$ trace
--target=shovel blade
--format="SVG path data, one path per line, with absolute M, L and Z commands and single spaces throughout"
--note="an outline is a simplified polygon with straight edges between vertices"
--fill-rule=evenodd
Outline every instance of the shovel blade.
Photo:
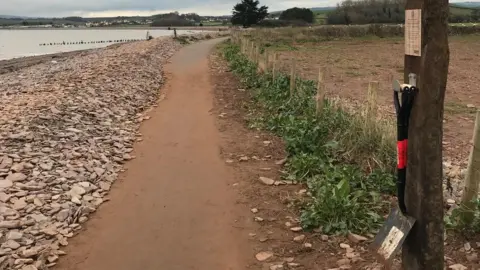
M 382 261 L 386 266 L 391 265 L 393 259 L 397 253 L 401 248 L 405 239 L 415 223 L 415 219 L 412 217 L 406 216 L 397 208 L 393 208 L 386 221 L 374 240 L 370 247 L 376 254 L 378 259 Z

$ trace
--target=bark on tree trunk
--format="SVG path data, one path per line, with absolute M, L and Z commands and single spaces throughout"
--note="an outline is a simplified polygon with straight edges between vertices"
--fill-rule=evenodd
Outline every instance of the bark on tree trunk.
M 405 242 L 403 250 L 403 268 L 410 270 L 424 269 L 444 270 L 444 249 L 443 196 L 442 151 L 444 100 L 445 95 L 449 61 L 448 32 L 448 18 L 449 8 L 448 0 L 407 0 L 407 9 L 423 8 L 423 26 L 422 57 L 405 56 L 405 76 L 406 82 L 410 71 L 419 75 L 418 82 L 419 92 L 416 98 L 410 120 L 408 154 L 406 202 L 408 214 L 416 218 L 416 223 Z

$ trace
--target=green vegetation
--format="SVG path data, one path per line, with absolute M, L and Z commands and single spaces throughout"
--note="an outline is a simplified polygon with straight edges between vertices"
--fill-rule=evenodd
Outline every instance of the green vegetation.
M 173 13 L 161 14 L 153 16 L 152 17 L 153 23 L 150 25 L 155 26 L 193 26 L 201 22 L 201 17 L 197 14 L 193 13 L 187 14 L 180 14 L 177 12 L 171 12 Z
M 243 0 L 234 6 L 233 11 L 233 15 L 231 21 L 232 25 L 241 25 L 244 27 L 249 27 L 257 24 L 267 17 L 268 13 L 268 6 L 263 6 L 259 7 L 259 0 Z
M 473 8 L 463 7 L 452 5 L 450 7 L 450 16 L 449 21 L 452 23 L 465 23 L 480 22 L 480 8 Z
M 318 10 L 314 12 L 315 19 L 314 20 L 316 24 L 322 24 L 320 25 L 326 24 L 327 16 L 329 12 L 328 10 Z
M 306 22 L 302 20 L 297 20 L 293 21 L 289 20 L 278 20 L 266 19 L 257 24 L 258 27 L 263 27 L 267 28 L 276 27 L 296 27 L 306 26 L 310 25 Z
M 328 24 L 360 24 L 383 23 L 400 23 L 404 21 L 404 7 L 405 5 L 403 0 L 365 0 L 359 1 L 345 0 L 332 12 L 328 14 L 327 19 Z
M 200 26 L 225 26 L 229 24 L 229 22 L 227 21 L 202 21 Z
M 301 8 L 293 7 L 295 8 L 288 9 L 281 13 L 279 20 L 292 21 L 303 21 L 307 23 L 313 23 L 315 18 L 313 12 L 309 9 L 305 8 Z
M 353 39 L 357 40 L 360 39 L 365 40 L 394 39 L 399 42 L 403 42 L 404 33 L 404 29 L 402 25 L 372 24 L 367 25 L 354 25 L 350 26 L 342 25 L 311 26 L 312 27 L 290 27 L 270 29 L 265 28 L 254 31 L 250 31 L 244 35 L 251 39 L 269 46 L 288 48 L 293 51 L 295 48 L 300 48 L 305 46 L 300 44 L 317 43 L 325 41 L 330 41 L 338 39 L 346 40 Z M 475 26 L 471 25 L 451 25 L 449 28 L 449 35 L 461 39 L 474 41 L 478 41 L 478 37 L 480 32 L 480 25 Z M 397 71 L 403 74 L 403 66 Z
M 382 120 L 368 118 L 359 113 L 352 113 L 345 110 L 334 100 L 326 99 L 324 108 L 318 117 L 313 97 L 316 92 L 315 82 L 297 79 L 297 94 L 290 98 L 290 78 L 280 73 L 273 80 L 271 74 L 257 74 L 257 66 L 241 54 L 238 46 L 229 43 L 222 50 L 234 73 L 240 77 L 242 82 L 251 92 L 254 104 L 250 107 L 250 127 L 264 129 L 276 134 L 285 140 L 289 157 L 285 170 L 284 178 L 300 181 L 308 186 L 313 197 L 303 208 L 301 217 L 304 228 L 316 228 L 321 227 L 324 233 L 333 234 L 350 231 L 362 233 L 372 232 L 378 229 L 389 206 L 385 196 L 389 197 L 394 193 L 395 185 L 393 174 L 395 159 L 395 140 L 391 130 L 394 125 Z
M 471 107 L 468 107 L 463 104 L 452 102 L 449 102 L 445 103 L 445 112 L 449 114 L 475 114 L 477 110 L 475 107 L 469 108 Z
M 280 13 L 278 12 L 270 13 L 268 18 L 258 23 L 257 26 L 262 27 L 284 27 L 293 26 L 297 27 L 302 26 L 307 26 L 311 24 L 315 21 L 315 16 L 311 9 L 303 8 L 296 8 L 296 7 L 284 11 Z M 277 18 L 278 15 L 278 19 L 271 19 L 273 18 Z
M 452 6 L 462 7 L 471 8 L 480 8 L 480 2 L 456 2 L 454 3 L 449 4 Z
M 447 229 L 449 229 L 462 232 L 464 234 L 475 234 L 480 232 L 480 199 L 476 199 L 473 203 L 474 209 L 466 209 L 465 207 L 461 206 L 457 208 L 453 209 L 450 215 L 445 215 L 445 225 Z M 463 216 L 466 212 L 470 212 L 473 216 L 473 220 L 464 221 Z
M 474 9 L 470 8 L 462 7 L 460 7 L 452 5 L 451 7 L 450 5 L 450 14 L 453 15 L 471 15 L 471 14 Z

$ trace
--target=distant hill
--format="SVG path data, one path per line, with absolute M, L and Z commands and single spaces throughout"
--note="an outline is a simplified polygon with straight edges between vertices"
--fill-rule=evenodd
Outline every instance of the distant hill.
M 469 7 L 465 6 L 457 5 L 459 3 L 454 3 L 450 4 L 450 14 L 453 16 L 470 16 L 475 10 L 480 9 L 480 6 L 476 7 L 473 6 Z
M 54 27 L 76 27 L 83 26 L 92 27 L 115 26 L 134 26 L 138 25 L 159 26 L 188 26 L 203 23 L 210 25 L 214 23 L 222 25 L 232 16 L 200 16 L 194 13 L 180 14 L 177 12 L 160 14 L 149 16 L 129 16 L 107 17 L 95 17 L 93 18 L 73 16 L 60 18 L 39 18 L 4 15 L 0 15 L 0 28 L 5 27 L 28 26 L 33 26 L 50 25 Z
M 313 11 L 331 11 L 335 9 L 335 7 L 315 7 L 310 9 Z
M 450 8 L 453 14 L 463 14 L 467 13 L 469 14 L 474 10 L 472 9 L 480 8 L 480 2 L 459 2 L 455 3 L 450 3 Z M 313 12 L 318 13 L 327 13 L 327 12 L 335 10 L 337 8 L 332 6 L 333 7 L 316 7 L 310 8 Z M 280 15 L 283 11 L 284 10 L 280 11 L 275 11 L 269 13 L 272 15 Z
M 452 6 L 464 7 L 471 8 L 480 8 L 480 2 L 459 2 L 457 3 L 451 3 Z
M 5 15 L 0 15 L 0 18 L 5 19 L 23 19 L 28 17 L 17 16 Z

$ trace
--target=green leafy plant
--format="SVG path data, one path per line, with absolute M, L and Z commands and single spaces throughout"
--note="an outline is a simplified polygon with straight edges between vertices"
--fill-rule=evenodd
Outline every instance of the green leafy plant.
M 304 226 L 308 228 L 317 227 L 321 227 L 323 232 L 328 234 L 335 233 L 344 233 L 348 231 L 367 232 L 378 228 L 379 224 L 382 220 L 381 216 L 377 213 L 382 209 L 379 203 L 379 196 L 375 193 L 370 193 L 360 190 L 354 191 L 346 178 L 336 184 L 325 182 L 320 185 L 316 184 L 317 189 L 314 189 L 313 198 L 311 202 L 306 206 L 301 216 L 302 221 Z
M 284 139 L 289 158 L 285 168 L 284 178 L 304 182 L 308 187 L 313 197 L 303 206 L 301 218 L 304 227 L 309 228 L 321 227 L 325 233 L 344 233 L 348 231 L 365 232 L 376 230 L 382 221 L 381 216 L 388 211 L 389 203 L 381 197 L 394 194 L 395 186 L 393 171 L 395 160 L 394 138 L 386 135 L 382 122 L 374 121 L 367 122 L 361 114 L 350 113 L 342 109 L 330 100 L 326 99 L 322 113 L 318 117 L 313 97 L 316 92 L 316 82 L 297 79 L 296 95 L 290 96 L 290 78 L 284 74 L 277 74 L 274 80 L 270 74 L 258 74 L 256 65 L 241 54 L 239 47 L 229 43 L 222 48 L 224 56 L 228 61 L 232 70 L 241 80 L 245 87 L 250 90 L 253 102 L 249 112 L 250 127 L 263 129 L 273 132 Z
M 464 206 L 460 206 L 452 210 L 450 214 L 445 215 L 444 219 L 446 228 L 453 230 L 461 231 L 464 233 L 469 234 L 467 233 L 475 234 L 480 232 L 480 199 L 473 200 L 473 209 L 468 209 Z M 462 217 L 465 212 L 469 212 L 473 214 L 473 219 L 466 223 L 464 221 Z

